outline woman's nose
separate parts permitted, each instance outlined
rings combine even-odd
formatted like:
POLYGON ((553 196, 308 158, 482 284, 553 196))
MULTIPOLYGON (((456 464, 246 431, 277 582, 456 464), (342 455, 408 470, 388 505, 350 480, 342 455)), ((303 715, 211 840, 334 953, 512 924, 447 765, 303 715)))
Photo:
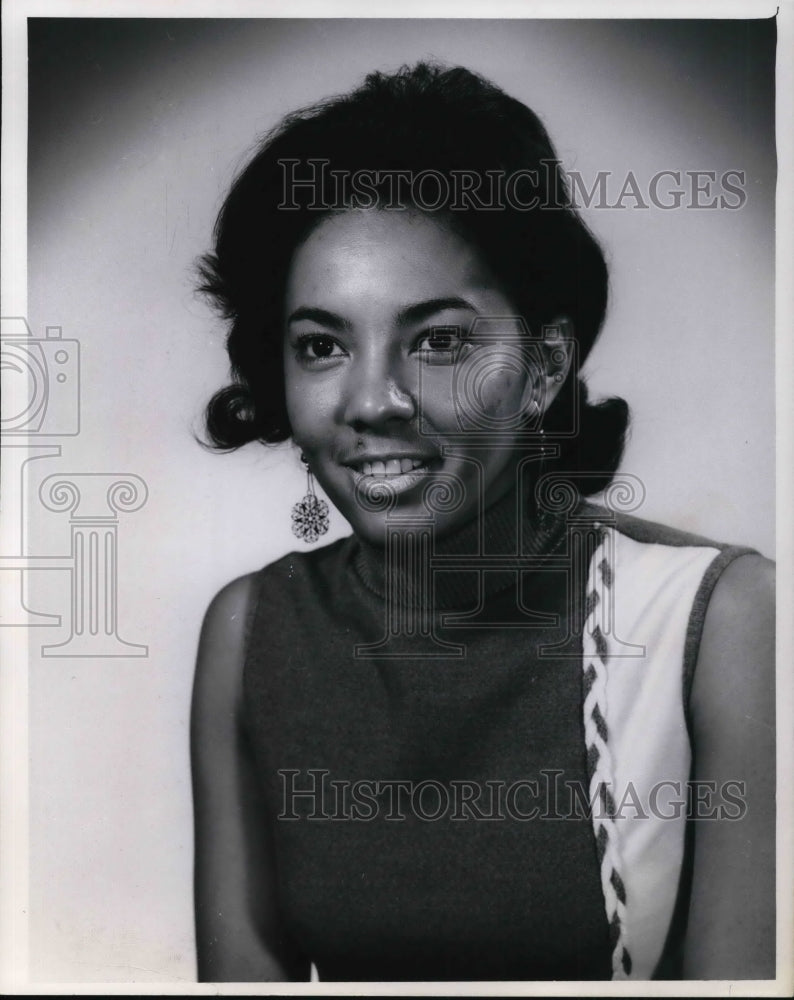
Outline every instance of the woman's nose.
POLYGON ((344 418, 347 423, 358 428, 378 426, 393 420, 409 421, 416 415, 417 409, 412 393, 396 372, 388 370, 379 362, 352 367, 348 377, 344 405, 344 418))

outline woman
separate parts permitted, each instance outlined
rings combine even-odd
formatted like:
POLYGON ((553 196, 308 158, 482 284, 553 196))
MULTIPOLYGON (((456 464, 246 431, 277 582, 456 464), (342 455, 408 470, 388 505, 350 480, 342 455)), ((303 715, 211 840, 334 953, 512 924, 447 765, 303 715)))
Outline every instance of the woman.
POLYGON ((269 136, 233 186, 217 222, 215 250, 204 262, 204 284, 231 322, 228 346, 235 380, 208 405, 208 431, 217 447, 293 439, 308 469, 309 491, 293 515, 296 533, 313 542, 325 528, 327 510, 311 486, 314 476, 354 529, 352 537, 310 552, 291 555, 224 588, 210 606, 202 632, 194 692, 192 734, 196 828, 196 915, 200 979, 250 981, 319 978, 347 980, 445 980, 662 978, 762 978, 774 975, 774 776, 771 564, 758 555, 653 525, 583 499, 613 485, 629 414, 622 399, 591 405, 579 372, 602 325, 608 276, 600 249, 575 212, 547 134, 531 110, 467 70, 420 65, 389 76, 373 73, 359 90, 289 117, 269 136))

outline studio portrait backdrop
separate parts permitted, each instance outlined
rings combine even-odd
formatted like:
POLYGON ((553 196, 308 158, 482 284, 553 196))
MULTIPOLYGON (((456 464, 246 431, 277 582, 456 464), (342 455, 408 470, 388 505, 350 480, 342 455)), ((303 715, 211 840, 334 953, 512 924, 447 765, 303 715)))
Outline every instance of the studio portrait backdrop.
MULTIPOLYGON (((610 301, 605 327, 585 369, 592 397, 623 396, 632 409, 631 435, 621 468, 642 480, 646 498, 637 515, 774 556, 774 206, 776 175, 774 121, 774 20, 248 20, 37 18, 29 20, 28 327, 3 325, 6 339, 31 342, 52 386, 41 425, 24 440, 32 446, 22 498, 26 552, 43 558, 29 582, 30 640, 30 977, 37 982, 195 982, 192 888, 192 828, 188 728, 194 661, 202 614, 222 584, 305 545, 291 534, 291 507, 306 489, 296 448, 252 446, 224 455, 201 447, 203 406, 227 378, 224 323, 196 292, 196 259, 210 248, 214 220, 229 185, 261 137, 287 112, 354 87, 367 73, 429 58, 477 71, 538 112, 553 139, 586 221, 605 249, 610 270, 610 301), (111 622, 103 641, 75 641, 78 589, 111 622), (85 545, 85 563, 72 565, 76 545, 85 545), (105 554, 91 563, 92 544, 105 554)), ((350 531, 334 510, 327 542, 350 531)))

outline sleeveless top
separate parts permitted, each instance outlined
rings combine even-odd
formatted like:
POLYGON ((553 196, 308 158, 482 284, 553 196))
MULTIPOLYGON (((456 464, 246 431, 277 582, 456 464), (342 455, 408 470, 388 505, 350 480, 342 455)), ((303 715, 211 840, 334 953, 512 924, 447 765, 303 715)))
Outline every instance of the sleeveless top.
POLYGON ((286 944, 314 963, 321 979, 349 981, 537 980, 677 977, 686 914, 690 852, 686 805, 691 759, 686 705, 707 603, 722 569, 747 550, 727 546, 586 504, 530 522, 506 499, 450 539, 434 540, 431 526, 418 524, 390 535, 384 550, 373 549, 352 536, 310 553, 291 553, 259 572, 249 616, 244 682, 245 734, 255 758, 271 827, 278 908, 286 944))

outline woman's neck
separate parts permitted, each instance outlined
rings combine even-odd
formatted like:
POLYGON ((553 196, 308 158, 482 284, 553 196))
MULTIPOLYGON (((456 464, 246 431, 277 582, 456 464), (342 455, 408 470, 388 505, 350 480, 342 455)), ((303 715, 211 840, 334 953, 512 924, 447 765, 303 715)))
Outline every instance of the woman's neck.
POLYGON ((368 589, 383 598, 407 604, 424 605, 431 599, 434 609, 445 610, 467 607, 479 599, 492 596, 515 583, 515 569, 497 566, 486 569, 486 557, 523 557, 546 553, 560 543, 566 522, 558 516, 520 509, 515 490, 510 491, 457 529, 437 538, 431 522, 426 525, 387 524, 386 545, 376 547, 358 538, 353 563, 357 574, 368 589))

